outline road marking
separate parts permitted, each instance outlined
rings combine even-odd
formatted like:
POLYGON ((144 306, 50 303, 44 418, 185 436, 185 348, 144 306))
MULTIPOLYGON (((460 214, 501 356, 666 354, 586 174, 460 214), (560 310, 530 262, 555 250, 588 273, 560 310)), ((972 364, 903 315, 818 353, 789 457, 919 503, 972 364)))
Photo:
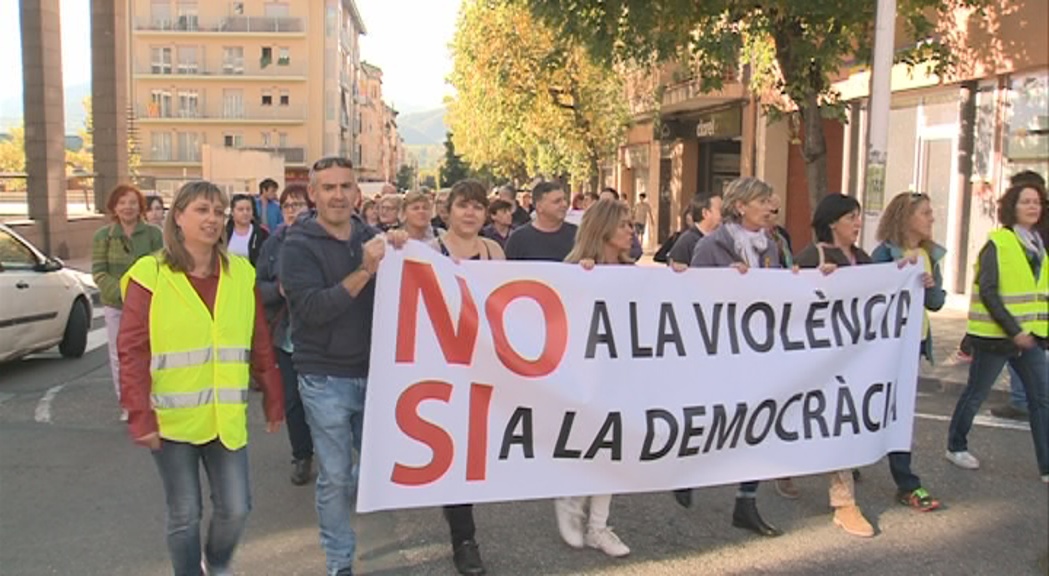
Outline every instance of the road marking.
MULTIPOLYGON (((1030 431, 1029 424, 1011 420, 999 418, 992 416, 977 415, 973 421, 974 425, 993 428, 1006 429, 1022 431, 1030 431)), ((916 413, 915 416, 922 419, 946 422, 950 422, 951 417, 941 415, 920 413, 916 413)))
POLYGON ((108 339, 106 327, 104 325, 103 327, 90 331, 88 335, 86 348, 85 350, 85 354, 93 351, 108 344, 108 339))
POLYGON ((51 406, 52 402, 56 396, 66 385, 65 384, 55 386, 49 389, 37 404, 35 412, 35 422, 49 424, 51 421, 51 406))
POLYGON ((104 318, 104 310, 102 306, 94 306, 93 309, 93 319, 104 318))

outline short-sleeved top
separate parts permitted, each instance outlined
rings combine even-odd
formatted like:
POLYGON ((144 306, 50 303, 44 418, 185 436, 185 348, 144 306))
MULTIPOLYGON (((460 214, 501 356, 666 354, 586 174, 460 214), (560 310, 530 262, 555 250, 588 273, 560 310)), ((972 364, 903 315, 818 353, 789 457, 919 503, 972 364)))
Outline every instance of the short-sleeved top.
POLYGON ((577 227, 566 222, 556 232, 542 232, 530 223, 517 229, 511 234, 506 246, 506 256, 508 260, 519 260, 564 261, 574 246, 577 227))

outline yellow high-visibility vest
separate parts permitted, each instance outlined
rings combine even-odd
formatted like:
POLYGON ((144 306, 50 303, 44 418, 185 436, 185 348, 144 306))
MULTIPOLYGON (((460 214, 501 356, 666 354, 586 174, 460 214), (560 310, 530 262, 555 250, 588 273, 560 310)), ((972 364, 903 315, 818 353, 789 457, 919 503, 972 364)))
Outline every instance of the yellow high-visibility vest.
POLYGON ((220 273, 213 316, 183 273, 174 271, 163 263, 161 255, 149 255, 136 262, 121 280, 122 295, 126 295, 128 281, 133 280, 152 293, 149 320, 151 355, 151 402, 157 417, 160 436, 167 440, 201 445, 218 438, 227 449, 236 450, 246 445, 249 366, 255 318, 255 273, 247 259, 230 254, 228 268, 220 273))
MULTIPOLYGON (((1035 278, 1024 249, 1016 233, 1009 229, 1000 229, 991 233, 989 239, 995 245, 998 265, 999 285, 999 294, 1007 310, 1017 321, 1023 331, 1045 338, 1049 336, 1049 259, 1042 261, 1039 277, 1035 278)), ((993 320, 979 297, 979 262, 977 262, 975 272, 976 280, 972 291, 967 328, 968 333, 976 336, 996 338, 1007 338, 1008 336, 999 324, 993 320)))

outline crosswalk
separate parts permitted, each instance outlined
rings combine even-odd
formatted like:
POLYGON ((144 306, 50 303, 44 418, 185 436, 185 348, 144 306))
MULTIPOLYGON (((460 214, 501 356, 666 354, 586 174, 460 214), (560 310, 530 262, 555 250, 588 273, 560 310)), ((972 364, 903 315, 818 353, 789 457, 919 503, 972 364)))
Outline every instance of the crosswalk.
POLYGON ((91 328, 88 334, 87 343, 85 354, 107 345, 107 333, 104 318, 103 308, 100 304, 96 303, 92 307, 93 312, 93 316, 91 324, 91 328))

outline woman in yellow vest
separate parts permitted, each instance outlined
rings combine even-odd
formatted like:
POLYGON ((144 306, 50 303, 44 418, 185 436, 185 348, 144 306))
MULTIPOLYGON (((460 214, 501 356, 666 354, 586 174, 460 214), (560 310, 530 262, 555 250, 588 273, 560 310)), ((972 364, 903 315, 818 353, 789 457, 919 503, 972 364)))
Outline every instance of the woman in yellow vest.
POLYGON ((1044 244, 1035 228, 1047 204, 1046 189, 1029 183, 1011 186, 999 202, 998 218, 1003 227, 992 232, 981 252, 976 267, 976 280, 972 290, 967 331, 974 351, 967 385, 956 405, 949 428, 947 460, 964 469, 979 469, 979 460, 968 452, 967 437, 974 418, 1006 363, 1012 367, 1023 383, 1028 402, 1028 414, 1038 468, 1043 482, 1049 483, 1049 369, 1044 351, 1049 337, 1049 267, 1044 244))
POLYGON ((233 574, 228 567, 250 510, 247 449, 247 415, 249 370, 261 384, 268 432, 277 431, 283 418, 282 386, 260 297, 256 295, 255 272, 246 259, 226 254, 222 239, 227 199, 220 189, 204 181, 185 184, 175 197, 163 231, 164 250, 138 260, 120 282, 125 301, 118 340, 122 406, 128 411, 130 434, 136 443, 150 448, 161 476, 167 503, 167 541, 175 576, 233 574), (207 475, 214 507, 202 556, 199 526, 202 510, 199 470, 202 463, 207 475))

